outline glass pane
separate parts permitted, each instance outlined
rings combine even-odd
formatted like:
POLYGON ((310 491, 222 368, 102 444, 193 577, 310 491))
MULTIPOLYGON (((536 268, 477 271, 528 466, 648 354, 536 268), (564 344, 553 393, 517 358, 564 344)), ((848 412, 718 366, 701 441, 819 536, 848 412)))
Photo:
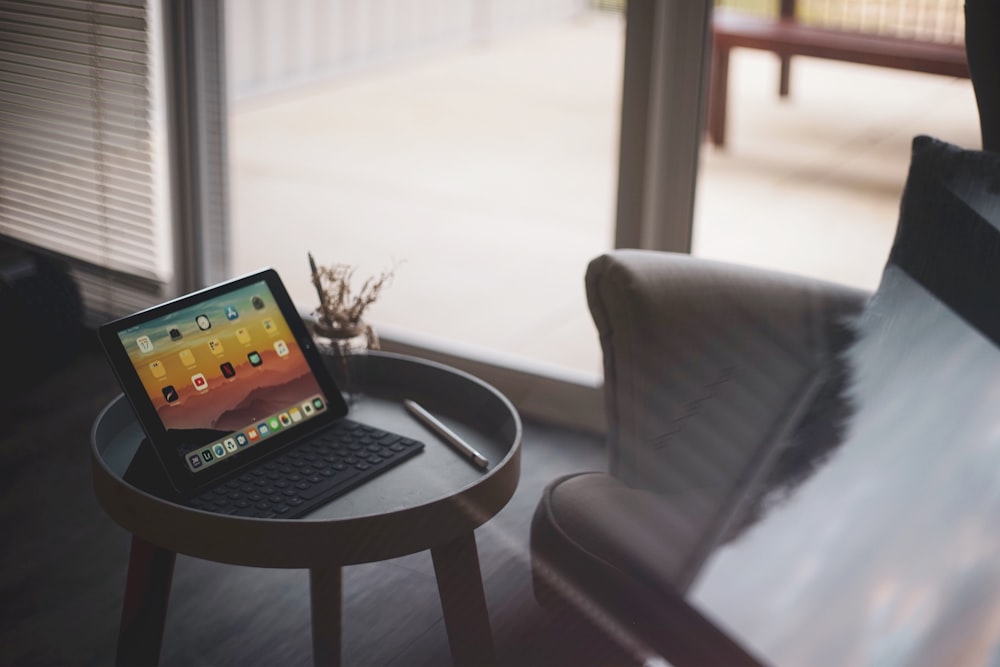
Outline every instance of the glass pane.
POLYGON ((358 278, 394 269, 395 279, 370 310, 370 321, 384 332, 399 331, 594 373, 600 372, 599 346, 586 306, 583 278, 588 261, 610 247, 613 240, 624 23, 621 12, 590 9, 566 0, 530 2, 407 1, 359 2, 275 2, 230 3, 227 32, 231 102, 232 262, 235 273, 271 264, 281 273, 300 308, 311 309, 318 301, 309 279, 307 251, 320 263, 356 265, 358 278))
MULTIPOLYGON (((803 57, 792 58, 789 97, 779 98, 779 61, 772 52, 734 48, 730 59, 727 134, 724 149, 706 143, 701 155, 694 233, 694 254, 779 269, 871 289, 878 283, 896 227, 901 193, 908 171, 911 141, 917 134, 928 134, 972 149, 980 146, 978 115, 970 81, 964 79, 803 57)), ((939 41, 949 41, 962 31, 954 25, 961 18, 960 3, 951 3, 958 8, 940 19, 939 41)), ((812 2, 805 4, 815 21, 825 16, 817 7, 845 4, 812 2)), ((776 3, 750 2, 740 10, 772 11, 776 3)), ((909 26, 907 14, 895 16, 909 26)))

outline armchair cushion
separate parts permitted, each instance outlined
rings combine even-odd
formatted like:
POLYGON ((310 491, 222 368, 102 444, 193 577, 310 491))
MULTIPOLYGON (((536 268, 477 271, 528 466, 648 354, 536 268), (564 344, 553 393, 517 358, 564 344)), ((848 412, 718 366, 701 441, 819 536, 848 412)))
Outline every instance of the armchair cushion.
POLYGON ((655 493, 631 488, 612 476, 597 471, 562 477, 549 484, 537 508, 533 523, 535 544, 546 542, 546 551, 557 553, 573 550, 581 555, 580 576, 596 568, 604 575, 594 583, 607 588, 609 593, 628 586, 631 581, 641 581, 646 592, 673 590, 673 582, 683 564, 683 554, 673 547, 673 537, 694 530, 693 518, 680 511, 655 493))
POLYGON ((666 636, 662 628, 669 628, 673 660, 732 665, 754 664, 746 652, 704 617, 692 612, 672 584, 684 562, 684 552, 674 548, 674 537, 695 528, 695 521, 656 493, 630 488, 606 473, 584 473, 558 478, 547 487, 532 522, 533 581, 537 599, 554 607, 567 601, 600 631, 612 638, 640 664, 663 664, 655 658, 662 651, 654 638, 666 636), (650 643, 642 637, 654 637, 650 643))

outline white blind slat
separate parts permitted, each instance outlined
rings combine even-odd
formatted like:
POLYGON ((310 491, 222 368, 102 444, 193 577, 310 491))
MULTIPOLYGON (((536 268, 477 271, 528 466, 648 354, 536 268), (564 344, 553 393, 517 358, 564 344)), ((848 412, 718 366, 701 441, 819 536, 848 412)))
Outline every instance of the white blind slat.
POLYGON ((101 303, 100 311, 119 314, 150 303, 149 294, 160 294, 167 277, 157 273, 167 249, 157 245, 153 184, 147 8, 145 0, 0 0, 0 131, 0 231, 2 235, 76 260, 85 299, 119 299, 114 303, 101 303))

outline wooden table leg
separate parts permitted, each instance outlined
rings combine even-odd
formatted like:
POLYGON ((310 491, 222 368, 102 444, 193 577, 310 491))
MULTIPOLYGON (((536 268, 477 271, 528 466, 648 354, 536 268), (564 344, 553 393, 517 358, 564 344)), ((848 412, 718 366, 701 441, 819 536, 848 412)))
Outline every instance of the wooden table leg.
POLYGON ((474 533, 471 532, 453 541, 431 549, 445 624, 453 660, 456 665, 495 665, 495 652, 474 533))
POLYGON ((162 644, 163 632, 176 556, 175 552, 154 545, 133 535, 130 553, 123 608, 120 626, 116 659, 117 665, 155 665, 158 661, 162 644))
POLYGON ((339 565, 326 568, 315 568, 310 570, 310 586, 313 656, 314 666, 337 666, 341 664, 342 602, 342 569, 339 565))

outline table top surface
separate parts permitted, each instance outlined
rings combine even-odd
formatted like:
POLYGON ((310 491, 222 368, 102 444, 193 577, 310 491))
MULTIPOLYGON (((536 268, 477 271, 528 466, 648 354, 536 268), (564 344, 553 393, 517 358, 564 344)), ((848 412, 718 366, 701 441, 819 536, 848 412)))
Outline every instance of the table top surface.
MULTIPOLYGON (((91 439, 95 490, 104 510, 129 531, 153 543, 178 552, 224 562, 273 567, 303 567, 370 562, 430 548, 472 531, 499 511, 513 494, 519 478, 521 425, 516 409, 494 387, 456 369, 406 356, 377 352, 350 357, 350 378, 356 391, 349 396, 349 418, 420 440, 426 445, 424 451, 302 518, 289 520, 240 518, 203 512, 172 503, 156 493, 157 484, 125 475, 137 455, 144 435, 127 401, 120 395, 98 416, 91 439), (477 468, 406 411, 401 402, 405 397, 419 402, 490 461, 487 471, 477 468)), ((334 358, 326 361, 334 376, 343 374, 334 358)))

